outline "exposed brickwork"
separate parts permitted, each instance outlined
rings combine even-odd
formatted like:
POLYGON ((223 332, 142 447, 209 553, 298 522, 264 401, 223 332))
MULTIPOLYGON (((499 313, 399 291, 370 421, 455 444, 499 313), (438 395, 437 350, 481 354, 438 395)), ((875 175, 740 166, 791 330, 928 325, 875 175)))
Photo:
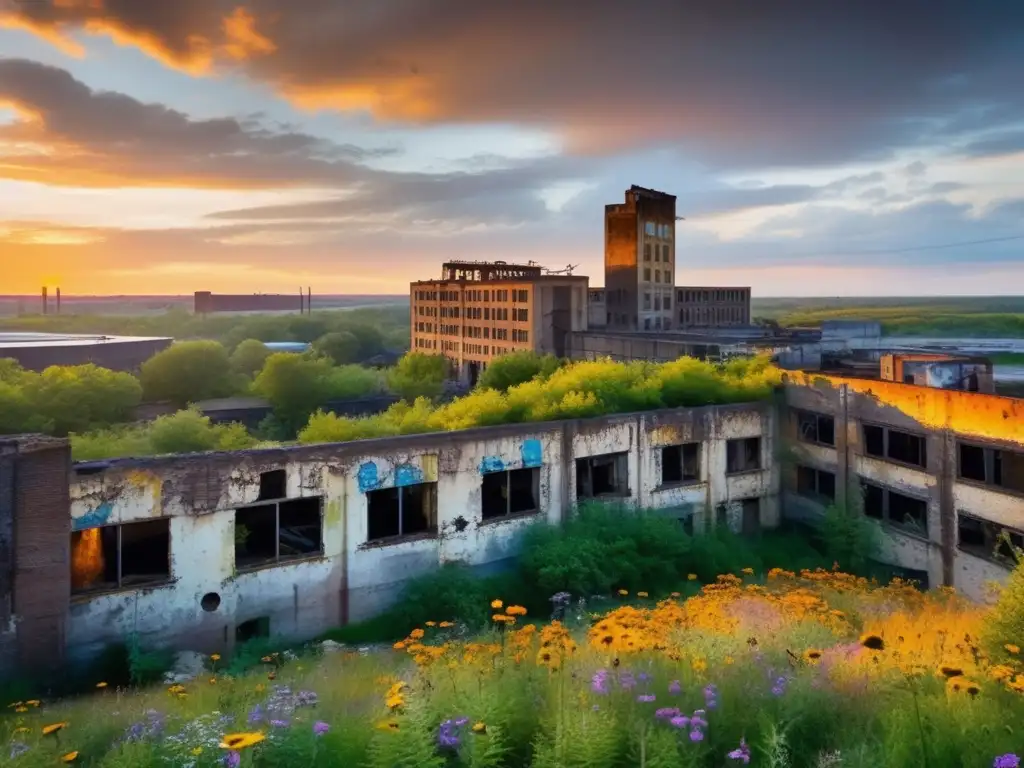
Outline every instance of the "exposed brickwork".
POLYGON ((16 635, 16 662, 18 671, 38 670, 42 671, 55 670, 63 661, 65 628, 70 592, 69 544, 70 540, 69 486, 70 450, 67 440, 29 437, 19 440, 14 458, 13 487, 13 577, 11 607, 16 635))

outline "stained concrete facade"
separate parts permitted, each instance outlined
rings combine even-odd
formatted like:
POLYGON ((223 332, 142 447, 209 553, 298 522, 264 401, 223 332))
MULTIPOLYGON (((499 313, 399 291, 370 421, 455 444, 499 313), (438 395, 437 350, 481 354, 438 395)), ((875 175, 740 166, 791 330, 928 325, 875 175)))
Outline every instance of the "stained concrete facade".
POLYGON ((626 505, 660 509, 697 532, 718 524, 749 531, 778 524, 778 479, 774 459, 774 405, 762 403, 670 410, 555 423, 514 425, 327 445, 76 464, 70 471, 65 522, 51 548, 61 563, 63 586, 49 601, 61 620, 49 645, 62 648, 54 657, 69 661, 92 658, 106 646, 136 633, 143 645, 185 647, 205 652, 223 652, 253 633, 303 640, 338 625, 371 617, 395 599, 406 580, 453 560, 486 570, 502 567, 516 552, 520 535, 533 521, 560 522, 587 494, 626 505), (253 510, 312 502, 319 539, 315 548, 296 558, 241 562, 239 528, 251 537, 247 514, 253 510), (431 487, 433 523, 409 534, 380 536, 380 499, 392 494, 407 500, 431 487), (92 545, 116 543, 123 569, 106 566, 111 584, 99 588, 80 579, 92 545), (128 548, 139 530, 165 529, 163 549, 150 550, 143 568, 146 583, 128 583, 138 568, 128 548), (513 476, 533 483, 526 504, 497 510, 493 488, 513 476))
POLYGON ((1024 546, 1024 400, 890 382, 795 374, 785 388, 779 420, 783 492, 782 505, 786 517, 814 522, 832 501, 875 519, 883 534, 880 561, 910 571, 931 586, 948 585, 976 600, 987 599, 989 582, 1005 580, 1013 563, 1009 548, 1000 545, 1000 535, 1015 546, 1024 546))

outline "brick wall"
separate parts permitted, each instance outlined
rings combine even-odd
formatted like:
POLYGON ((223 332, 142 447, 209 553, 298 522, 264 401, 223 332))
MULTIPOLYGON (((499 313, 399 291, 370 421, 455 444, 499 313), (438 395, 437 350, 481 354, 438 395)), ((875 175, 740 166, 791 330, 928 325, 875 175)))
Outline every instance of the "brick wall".
MULTIPOLYGON (((0 675, 30 671, 43 673, 56 670, 64 659, 64 640, 70 590, 69 544, 70 540, 69 484, 70 448, 67 440, 24 435, 0 443, 0 531, 6 519, 13 533, 8 546, 7 587, 0 576, 0 619, 7 610, 8 619, 0 625, 0 652, 0 675)), ((0 555, 4 545, 0 541, 0 555)))

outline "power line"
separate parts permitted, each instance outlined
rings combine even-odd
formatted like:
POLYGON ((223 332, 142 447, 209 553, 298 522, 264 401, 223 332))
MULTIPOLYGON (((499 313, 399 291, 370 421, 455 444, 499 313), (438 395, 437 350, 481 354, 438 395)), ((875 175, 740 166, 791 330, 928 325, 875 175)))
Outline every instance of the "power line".
POLYGON ((1024 239, 1024 234, 1009 236, 951 243, 909 247, 898 249, 865 250, 859 251, 831 252, 822 255, 875 255, 894 254, 918 251, 944 249, 975 245, 1012 241, 1024 239))

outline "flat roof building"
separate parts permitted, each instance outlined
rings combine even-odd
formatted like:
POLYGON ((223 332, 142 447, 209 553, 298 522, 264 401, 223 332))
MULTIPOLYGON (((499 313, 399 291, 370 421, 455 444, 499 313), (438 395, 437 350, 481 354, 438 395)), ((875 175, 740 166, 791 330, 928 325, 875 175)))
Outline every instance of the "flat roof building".
POLYGON ((560 356, 568 354, 570 333, 587 329, 587 276, 548 273, 538 264, 519 265, 502 262, 449 261, 442 265, 442 279, 412 282, 410 288, 412 351, 443 355, 451 361, 461 381, 473 384, 489 362, 498 356, 518 351, 529 351, 560 356))
POLYGON ((140 337, 6 332, 0 334, 0 358, 12 358, 28 370, 41 371, 50 366, 72 366, 92 363, 112 370, 131 371, 137 370, 147 359, 171 345, 174 339, 167 337, 140 337))

